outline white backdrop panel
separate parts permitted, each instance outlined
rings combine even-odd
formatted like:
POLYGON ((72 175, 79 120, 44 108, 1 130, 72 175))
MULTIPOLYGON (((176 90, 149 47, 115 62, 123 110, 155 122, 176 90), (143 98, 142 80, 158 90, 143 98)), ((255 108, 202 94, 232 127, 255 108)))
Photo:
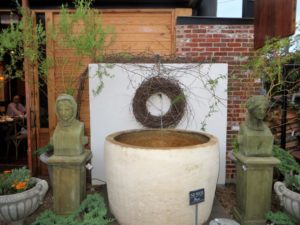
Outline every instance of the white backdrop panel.
MULTIPOLYGON (((178 80, 182 86, 187 100, 188 109, 183 118, 176 128, 189 130, 200 131, 201 127, 201 123, 209 111, 209 105, 213 103, 211 93, 208 89, 204 87, 209 80, 213 81, 222 76, 222 79, 218 79, 216 86, 215 95, 221 98, 216 111, 206 121, 207 125, 205 131, 218 137, 220 144, 220 167, 218 183, 225 184, 226 150, 227 103, 227 74, 228 68, 227 64, 196 64, 163 64, 159 68, 154 64, 114 64, 113 68, 106 68, 108 73, 113 77, 103 77, 104 87, 98 95, 92 94, 99 84, 98 78, 96 77, 97 69, 105 67, 105 64, 89 64, 89 87, 90 109, 91 147, 93 155, 92 161, 93 167, 92 174, 93 184, 102 184, 96 179, 105 180, 104 169, 104 142, 106 136, 116 131, 132 129, 143 128, 135 119, 132 110, 131 104, 136 90, 144 79, 151 76, 157 75, 158 71, 165 76, 174 78, 178 80)), ((150 112, 156 113, 154 108, 149 108, 150 112)), ((156 105, 161 103, 155 102, 156 105)))

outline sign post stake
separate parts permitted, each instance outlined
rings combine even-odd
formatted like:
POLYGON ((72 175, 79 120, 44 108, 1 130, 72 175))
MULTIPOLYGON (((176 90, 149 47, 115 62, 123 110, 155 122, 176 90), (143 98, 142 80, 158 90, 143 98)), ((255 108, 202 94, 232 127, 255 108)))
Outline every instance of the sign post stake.
POLYGON ((199 203, 204 202, 205 198, 205 193, 204 189, 197 189, 199 190, 191 191, 189 194, 189 201, 190 205, 195 205, 195 225, 198 225, 198 207, 199 203))
POLYGON ((195 225, 198 225, 198 204, 196 204, 195 209, 196 210, 195 215, 195 225))

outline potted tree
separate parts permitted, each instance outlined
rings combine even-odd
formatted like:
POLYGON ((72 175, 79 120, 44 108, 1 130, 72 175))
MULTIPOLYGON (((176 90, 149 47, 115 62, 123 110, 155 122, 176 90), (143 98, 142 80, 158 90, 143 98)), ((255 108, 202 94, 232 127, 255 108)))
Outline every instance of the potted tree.
POLYGON ((24 219, 35 211, 39 206, 42 202, 45 195, 48 189, 48 185, 46 181, 38 178, 31 177, 29 169, 23 168, 15 169, 9 171, 4 171, 4 173, 0 174, 0 223, 10 223, 13 225, 22 225, 24 219))

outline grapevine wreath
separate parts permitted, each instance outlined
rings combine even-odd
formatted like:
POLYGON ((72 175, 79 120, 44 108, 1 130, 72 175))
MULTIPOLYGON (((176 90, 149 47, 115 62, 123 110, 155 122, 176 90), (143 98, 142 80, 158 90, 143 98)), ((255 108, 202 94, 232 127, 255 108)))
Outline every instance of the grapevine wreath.
POLYGON ((136 91, 134 96, 132 105, 133 109, 133 113, 137 121, 141 123, 144 126, 150 128, 158 128, 175 127, 179 123, 183 116, 185 111, 186 105, 186 101, 184 93, 179 85, 177 80, 161 77, 163 76, 156 76, 147 79, 143 81, 136 91), (151 114, 148 110, 146 104, 147 100, 153 95, 159 93, 163 93, 170 99, 171 103, 170 107, 164 115, 160 116, 156 116, 151 114))

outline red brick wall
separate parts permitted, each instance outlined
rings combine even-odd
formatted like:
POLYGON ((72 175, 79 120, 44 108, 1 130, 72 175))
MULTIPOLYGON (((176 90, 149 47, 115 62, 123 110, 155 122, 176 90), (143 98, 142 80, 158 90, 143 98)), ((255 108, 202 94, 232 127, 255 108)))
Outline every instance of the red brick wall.
MULTIPOLYGON (((238 132, 237 129, 240 122, 244 121, 245 113, 244 103, 249 96, 258 93, 260 85, 258 81, 252 80, 248 77, 246 71, 240 69, 247 61, 248 57, 253 54, 254 36, 254 29, 253 25, 195 25, 176 25, 176 56, 186 58, 192 61, 203 62, 209 62, 228 63, 228 104, 227 143, 227 152, 233 149, 233 141, 238 132)), ((235 167, 233 162, 227 157, 226 160, 226 182, 230 182, 234 180, 235 176, 235 167)))

